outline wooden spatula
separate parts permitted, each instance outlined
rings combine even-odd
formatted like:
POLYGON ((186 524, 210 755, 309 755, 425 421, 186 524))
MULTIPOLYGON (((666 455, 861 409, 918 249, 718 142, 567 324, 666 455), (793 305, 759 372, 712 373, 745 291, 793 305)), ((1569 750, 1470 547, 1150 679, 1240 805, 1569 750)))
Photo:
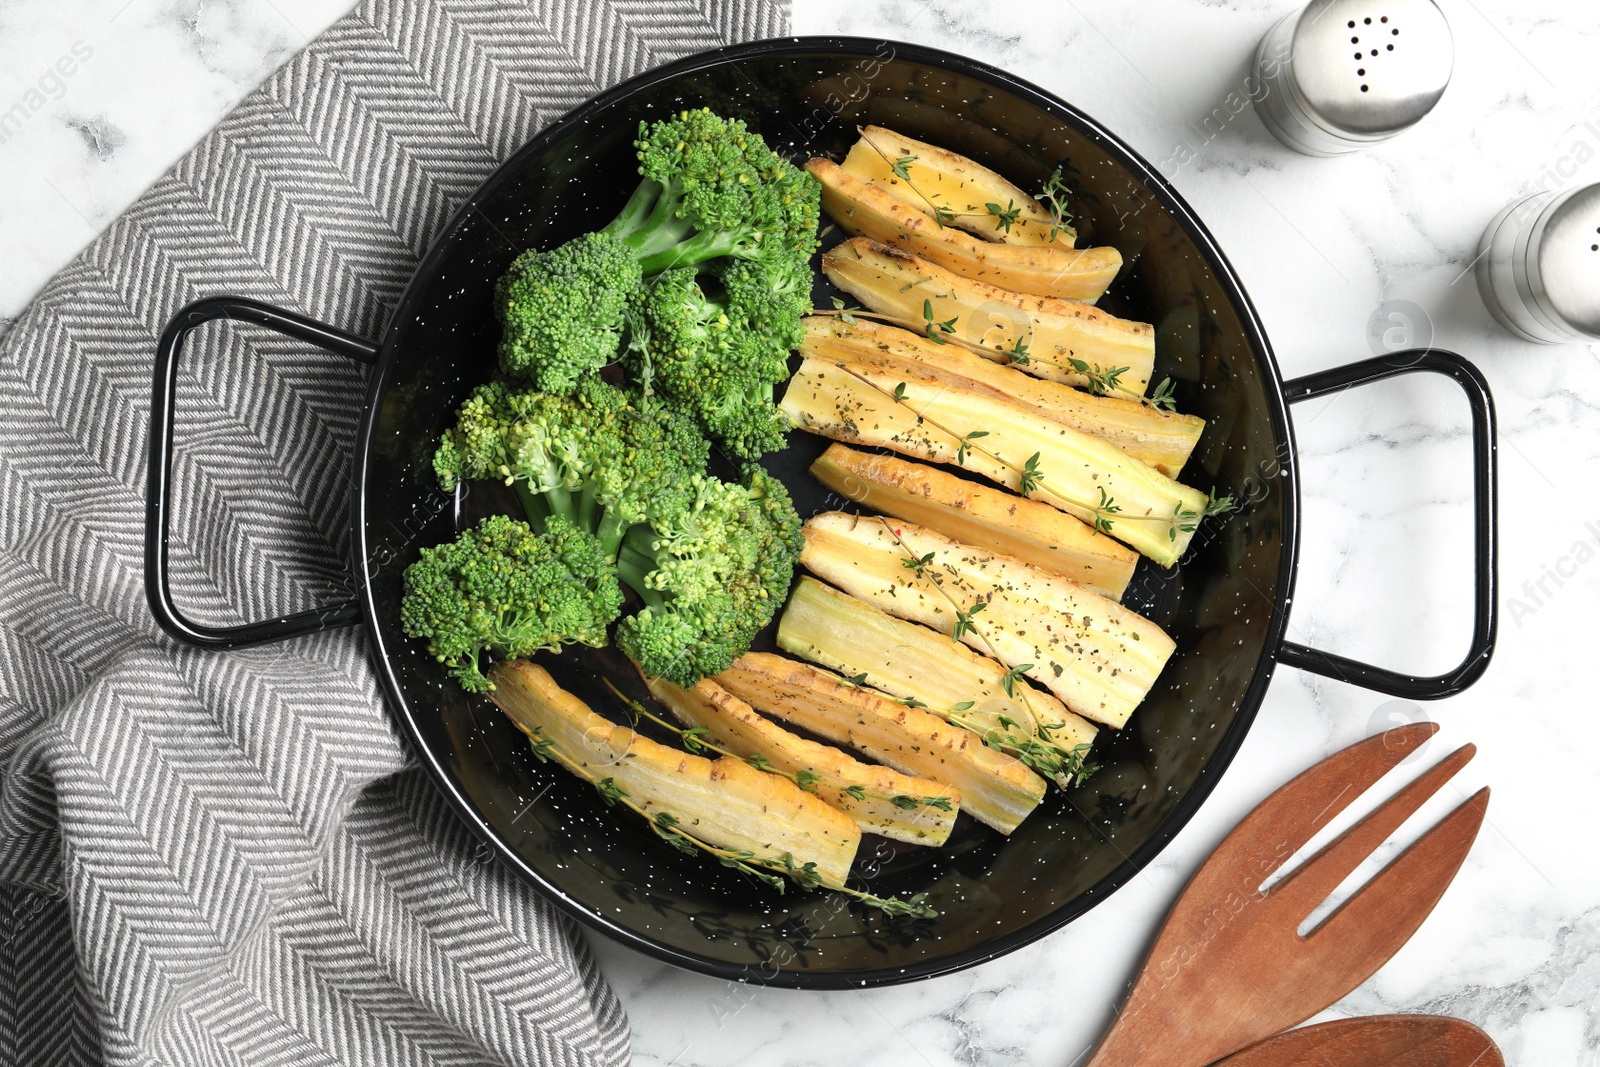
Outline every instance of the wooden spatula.
POLYGON ((1347 1019, 1299 1029, 1262 1041, 1221 1061, 1214 1067, 1504 1067, 1504 1059, 1492 1039, 1479 1028, 1459 1019, 1426 1015, 1387 1015, 1347 1019))
POLYGON ((1434 723, 1416 723, 1377 735, 1331 756, 1278 790, 1240 822, 1191 880, 1168 917, 1122 1011, 1087 1067, 1201 1067, 1305 1021, 1356 987, 1394 954, 1429 914, 1462 863, 1483 819, 1489 792, 1482 789, 1449 814, 1303 938, 1296 930, 1321 902, 1475 754, 1470 744, 1449 755, 1264 893, 1258 887, 1321 828, 1438 730, 1434 723))

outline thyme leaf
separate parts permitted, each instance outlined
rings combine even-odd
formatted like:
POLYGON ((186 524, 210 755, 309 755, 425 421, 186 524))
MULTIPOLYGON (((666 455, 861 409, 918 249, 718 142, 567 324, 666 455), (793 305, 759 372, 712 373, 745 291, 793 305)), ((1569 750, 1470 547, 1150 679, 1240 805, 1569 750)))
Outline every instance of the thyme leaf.
POLYGON ((944 321, 937 321, 934 316, 931 299, 924 299, 923 317, 925 324, 925 333, 928 338, 938 344, 943 345, 947 343, 939 333, 954 333, 958 315, 944 321))
POLYGON ((1044 480, 1044 474, 1038 465, 1042 453, 1035 452, 1026 462, 1020 476, 1019 492, 1024 496, 1030 495, 1044 480))
POLYGON ((986 210, 996 218, 995 229, 1009 233, 1021 210, 1009 197, 1007 208, 1002 208, 996 203, 990 202, 985 204, 986 210))

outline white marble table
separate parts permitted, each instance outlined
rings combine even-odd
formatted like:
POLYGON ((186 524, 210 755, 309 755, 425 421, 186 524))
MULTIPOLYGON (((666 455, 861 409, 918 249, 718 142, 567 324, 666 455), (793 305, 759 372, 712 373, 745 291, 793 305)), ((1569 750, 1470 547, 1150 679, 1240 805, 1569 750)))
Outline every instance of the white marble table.
MULTIPOLYGON (((1065 97, 1120 133, 1163 170, 1206 220, 1245 279, 1290 377, 1368 355, 1371 324, 1389 325, 1398 300, 1420 308, 1436 343, 1471 356, 1493 383, 1501 421, 1502 638, 1491 670, 1470 692, 1423 709, 1288 669, 1280 671, 1245 747, 1204 809, 1148 871, 1076 924, 996 963, 895 990, 823 994, 752 988, 689 975, 602 942, 595 947, 631 1013, 640 1064, 1071 1064, 1107 1022, 1161 915, 1196 864, 1241 814, 1296 771, 1380 726, 1430 715, 1445 726, 1425 760, 1468 740, 1481 746, 1477 760, 1415 826, 1485 782, 1495 788, 1487 826, 1442 906, 1393 962, 1330 1014, 1425 1010, 1455 1014, 1485 1025, 1516 1064, 1600 1064, 1600 862, 1593 825, 1600 731, 1591 667, 1600 637, 1600 348, 1575 344, 1548 348, 1519 344, 1493 326, 1466 271, 1483 224, 1507 200, 1534 189, 1600 179, 1600 7, 1571 0, 1443 0, 1457 40, 1457 78, 1424 125, 1357 157, 1316 161, 1281 149, 1247 107, 1235 115, 1248 55, 1262 32, 1292 6, 1280 0, 1176 0, 1022 5, 1019 15, 982 0, 795 0, 795 32, 888 36, 944 47, 1002 66, 1065 97)), ((3 0, 0 4, 0 112, 22 98, 66 56, 74 73, 44 85, 42 105, 0 141, 0 329, 35 290, 254 85, 349 6, 348 0, 3 0)), ((1464 405, 1446 382, 1403 380, 1295 410, 1303 461, 1304 539, 1292 637, 1386 665, 1432 672, 1452 665, 1467 640, 1470 597, 1470 486, 1464 405)))

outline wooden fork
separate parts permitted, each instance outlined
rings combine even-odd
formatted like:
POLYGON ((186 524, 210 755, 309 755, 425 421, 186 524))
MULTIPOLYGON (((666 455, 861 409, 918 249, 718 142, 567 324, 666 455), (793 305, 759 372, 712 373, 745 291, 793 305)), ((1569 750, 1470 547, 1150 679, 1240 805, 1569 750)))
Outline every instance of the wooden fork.
POLYGON ((1504 1067, 1504 1060, 1494 1041, 1478 1027, 1456 1018, 1426 1015, 1387 1015, 1346 1019, 1293 1030, 1268 1039, 1227 1057, 1214 1067, 1504 1067))
POLYGON ((1200 1067, 1303 1022, 1355 988, 1389 959, 1430 913, 1466 856, 1484 817, 1489 791, 1485 787, 1456 808, 1303 938, 1297 931, 1309 914, 1412 814, 1474 756, 1473 745, 1457 749, 1264 893, 1258 887, 1320 829, 1438 730, 1434 723, 1416 723, 1378 734, 1331 756, 1288 783, 1246 816, 1198 871, 1173 907, 1121 1013, 1086 1067, 1200 1067))

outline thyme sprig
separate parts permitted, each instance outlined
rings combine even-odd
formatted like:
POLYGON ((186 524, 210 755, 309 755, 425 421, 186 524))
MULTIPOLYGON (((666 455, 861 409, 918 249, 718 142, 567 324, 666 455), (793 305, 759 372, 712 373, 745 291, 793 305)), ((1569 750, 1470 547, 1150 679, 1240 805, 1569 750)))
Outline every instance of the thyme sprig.
POLYGON ((1121 385, 1120 381, 1121 375, 1132 369, 1126 366, 1105 368, 1068 355, 1067 362, 1072 369, 1086 378, 1090 395, 1101 396, 1132 392, 1121 385))
POLYGON ((535 726, 535 754, 542 761, 555 761, 579 778, 595 786, 608 805, 621 804, 643 817, 656 835, 676 850, 691 855, 701 852, 716 858, 722 865, 739 871, 767 884, 781 894, 791 881, 805 889, 823 888, 843 893, 889 916, 929 919, 938 918, 938 911, 926 902, 927 893, 919 893, 907 898, 882 897, 841 884, 835 884, 822 879, 813 860, 797 865, 791 852, 771 857, 758 855, 748 850, 723 848, 704 840, 685 828, 677 816, 666 810, 649 811, 611 778, 598 779, 585 768, 552 745, 537 747, 546 742, 539 727, 535 726))
MULTIPOLYGON (((1071 508, 1090 513, 1095 531, 1109 533, 1113 525, 1111 517, 1122 510, 1103 488, 1099 487, 1099 500, 1093 503, 1073 497, 1045 485, 1043 473, 1038 466, 1038 453, 1021 467, 976 442, 990 434, 987 430, 975 430, 962 435, 922 412, 916 412, 918 420, 927 422, 957 442, 957 463, 964 466, 968 454, 980 454, 1016 472, 1021 484, 1025 479, 1030 489, 1041 490, 1071 508)), ((864 384, 901 404, 909 406, 911 402, 905 394, 903 381, 893 390, 886 389, 862 375, 847 364, 835 363, 837 367, 864 384)), ((1158 516, 1127 516, 1131 519, 1150 519, 1158 516)))
POLYGON ((902 811, 925 807, 946 811, 954 810, 948 796, 918 797, 906 794, 886 794, 869 790, 860 785, 850 785, 825 779, 814 772, 804 768, 792 772, 775 766, 760 752, 745 757, 710 740, 710 731, 705 727, 683 727, 655 714, 640 702, 622 693, 609 678, 603 680, 612 693, 630 709, 636 727, 643 718, 675 734, 686 751, 697 756, 709 750, 719 755, 741 760, 755 769, 789 779, 801 790, 815 794, 819 785, 838 791, 860 802, 870 798, 890 804, 902 811))
MULTIPOLYGON (((1073 370, 1083 375, 1086 380, 1088 392, 1095 396, 1116 396, 1127 399, 1136 399, 1145 406, 1160 411, 1176 413, 1177 404, 1174 392, 1175 386, 1170 376, 1163 378, 1149 395, 1142 395, 1123 386, 1120 381, 1121 375, 1130 371, 1129 366, 1104 368, 1070 356, 1066 360, 1073 370)), ((1024 363, 1028 360, 1024 354, 1024 363)))
MULTIPOLYGON (((1099 767, 1085 763, 1091 745, 1082 743, 1068 751, 1048 742, 1049 734, 1064 728, 1068 724, 1042 722, 1029 701, 1026 682, 1019 696, 1014 687, 1035 664, 1015 664, 1002 676, 1001 685, 1008 697, 1019 699, 1031 720, 1027 734, 1019 735, 1012 732, 1021 725, 1006 715, 998 715, 999 728, 988 726, 963 713, 974 708, 975 701, 964 701, 938 714, 946 720, 979 736, 986 746, 1011 754, 1033 770, 1063 783, 1063 787, 1082 782, 1099 767)), ((906 555, 900 562, 921 578, 926 578, 957 613, 957 623, 951 637, 958 641, 967 632, 973 633, 996 659, 1002 658, 988 635, 974 624, 973 618, 989 601, 980 600, 964 610, 945 588, 933 564, 936 553, 930 552, 918 557, 906 543, 900 531, 884 516, 876 516, 906 555)), ((901 700, 905 704, 925 708, 921 701, 901 700)))
MULTIPOLYGON (((1108 516, 1120 513, 1122 508, 1114 503, 1114 499, 1108 495, 1104 486, 1098 487, 1099 497, 1098 505, 1095 509, 1095 528, 1101 532, 1110 533, 1111 529, 1111 522, 1108 516)), ((1171 540, 1176 540, 1174 534, 1171 540)))
MULTIPOLYGON (((1147 514, 1122 514, 1123 509, 1103 486, 1097 486, 1098 499, 1092 503, 1069 495, 1044 484, 1044 474, 1038 465, 1040 453, 1036 453, 1021 466, 974 442, 989 435, 989 431, 975 430, 963 435, 921 411, 915 413, 919 422, 926 422, 957 442, 956 462, 964 466, 968 455, 978 453, 1015 472, 1023 495, 1041 490, 1067 508, 1088 512, 1090 517, 1085 520, 1096 532, 1110 534, 1116 522, 1155 521, 1168 523, 1169 540, 1176 541, 1176 531, 1192 532, 1203 518, 1231 513, 1237 507, 1231 497, 1216 497, 1213 489, 1202 512, 1195 512, 1178 504, 1171 515, 1147 514)), ((887 390, 844 363, 835 362, 834 366, 898 403, 910 406, 912 401, 906 394, 904 381, 893 390, 887 390)))
MULTIPOLYGON (((994 202, 986 202, 980 212, 970 205, 967 211, 955 211, 947 204, 939 204, 918 187, 911 175, 912 166, 919 158, 914 155, 903 155, 893 158, 869 136, 865 129, 858 126, 857 131, 863 141, 889 165, 892 174, 906 185, 926 204, 940 229, 953 224, 956 217, 991 217, 996 220, 994 229, 1009 234, 1023 210, 1010 197, 1005 208, 994 202)), ((1053 242, 1059 233, 1071 231, 1072 214, 1065 206, 1066 188, 1059 166, 1052 176, 1044 183, 1039 199, 1042 205, 1047 203, 1052 225, 1048 241, 1053 242)))
POLYGON ((1208 495, 1204 508, 1199 512, 1186 508, 1180 503, 1174 506, 1172 525, 1169 529, 1169 540, 1175 541, 1178 531, 1193 533, 1202 519, 1230 514, 1238 508, 1232 496, 1216 496, 1214 487, 1208 495))
POLYGON ((911 177, 910 170, 918 157, 911 155, 903 155, 892 159, 866 132, 864 128, 857 126, 857 132, 861 135, 861 139, 889 165, 892 173, 926 203, 939 229, 953 224, 957 214, 987 214, 987 212, 953 212, 948 206, 938 204, 918 187, 911 177))
MULTIPOLYGON (((1099 771, 1100 765, 1086 761, 1092 745, 1086 741, 1067 751, 1053 744, 1033 738, 1026 738, 1001 730, 993 729, 983 732, 969 725, 967 728, 979 733, 985 744, 1012 756, 1037 773, 1062 783, 1064 788, 1081 783, 1099 771)), ((1040 733, 1045 736, 1065 728, 1065 723, 1039 723, 1040 733)), ((1002 726, 1016 726, 1006 716, 999 716, 1002 726)), ((963 726, 959 720, 952 718, 951 722, 963 726)))
MULTIPOLYGON (((989 431, 979 430, 974 430, 962 437, 957 450, 957 464, 964 466, 966 457, 973 448, 972 441, 989 435, 989 431)), ((897 399, 904 400, 903 393, 897 395, 897 399)))
POLYGON ((927 902, 927 892, 918 892, 906 898, 890 897, 881 897, 841 885, 826 887, 851 896, 864 904, 892 917, 899 917, 921 919, 933 919, 939 917, 939 911, 927 902))
POLYGON ((1002 687, 1008 696, 1015 696, 1013 689, 1017 680, 1026 676, 1026 672, 1033 669, 1035 665, 1031 663, 1013 665, 1004 675, 1001 682, 1002 687))
MULTIPOLYGON (((956 622, 952 631, 952 638, 959 641, 966 633, 978 634, 974 616, 989 605, 987 600, 975 600, 966 610, 961 608, 952 601, 956 614, 956 622)), ((1007 694, 1012 695, 1008 685, 1007 694)), ((939 584, 935 577, 934 584, 939 584)))
POLYGON ((995 229, 1010 234, 1011 226, 1016 222, 1021 210, 1012 199, 1008 199, 1008 204, 1006 208, 1001 208, 999 204, 992 202, 985 203, 986 211, 996 218, 995 229))
MULTIPOLYGON (((1066 787, 1081 784, 1100 770, 1100 765, 1087 760, 1092 745, 1087 742, 1078 744, 1068 751, 1034 739, 1019 739, 1014 736, 992 730, 986 735, 980 735, 987 745, 1015 757, 1026 766, 1044 776, 1066 783, 1066 787)), ((1041 724, 1041 729, 1050 732, 1058 731, 1064 724, 1041 724)))
POLYGON ((1177 408, 1176 399, 1174 395, 1174 383, 1170 377, 1164 377, 1147 398, 1150 406, 1159 410, 1176 412, 1177 408))
POLYGON ((1112 396, 1138 403, 1159 411, 1177 412, 1171 378, 1165 378, 1148 397, 1121 384, 1120 378, 1130 367, 1105 368, 1069 356, 1065 363, 1033 354, 1030 344, 1020 336, 1013 340, 1011 347, 987 346, 956 335, 955 328, 958 316, 939 324, 932 320, 931 301, 925 300, 924 317, 919 320, 847 306, 841 298, 833 297, 833 309, 811 308, 812 314, 837 318, 854 326, 862 317, 896 326, 927 336, 941 345, 950 343, 992 359, 995 353, 1004 356, 1008 364, 1021 367, 1036 363, 1055 368, 1065 374, 1079 374, 1085 379, 1084 389, 1097 396, 1112 396))
POLYGON ((1041 203, 1047 205, 1052 219, 1052 226, 1048 240, 1053 243, 1058 234, 1070 231, 1073 219, 1071 212, 1066 207, 1066 185, 1064 181, 1062 168, 1058 166, 1050 177, 1043 183, 1038 199, 1041 203))

